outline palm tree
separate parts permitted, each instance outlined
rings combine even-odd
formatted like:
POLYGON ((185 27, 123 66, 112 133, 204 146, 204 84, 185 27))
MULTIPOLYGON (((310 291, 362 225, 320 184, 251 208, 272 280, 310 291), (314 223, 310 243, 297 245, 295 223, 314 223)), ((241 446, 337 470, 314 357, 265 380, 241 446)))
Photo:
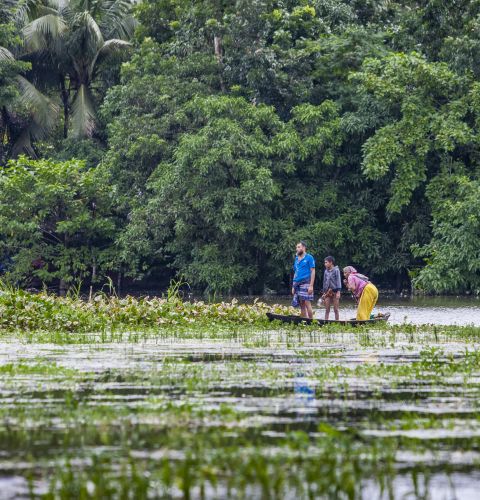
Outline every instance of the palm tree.
MULTIPOLYGON (((32 144, 32 140, 40 140, 46 137, 55 126, 58 110, 58 106, 50 99, 41 92, 20 73, 15 76, 16 89, 19 95, 18 99, 11 99, 9 103, 5 103, 0 110, 0 128, 5 143, 11 144, 10 155, 15 156, 21 153, 26 153, 32 156, 36 156, 32 144)), ((0 63, 11 62, 15 61, 13 54, 6 48, 0 46, 0 63)))
POLYGON ((71 128, 72 137, 87 137, 93 134, 96 124, 96 102, 92 84, 98 76, 101 64, 104 60, 122 52, 127 48, 135 27, 135 22, 131 12, 132 3, 128 0, 26 0, 17 13, 17 19, 23 27, 22 31, 24 39, 24 56, 32 62, 36 79, 50 82, 54 79, 60 91, 64 117, 64 138, 71 128))
POLYGON ((48 97, 43 94, 31 83, 24 76, 30 68, 30 64, 16 59, 10 48, 15 47, 17 40, 11 21, 11 12, 13 5, 13 0, 6 0, 4 4, 0 6, 0 162, 4 161, 8 156, 15 156, 21 153, 25 153, 35 156, 32 144, 32 139, 38 140, 43 138, 54 128, 58 114, 58 108, 48 97))

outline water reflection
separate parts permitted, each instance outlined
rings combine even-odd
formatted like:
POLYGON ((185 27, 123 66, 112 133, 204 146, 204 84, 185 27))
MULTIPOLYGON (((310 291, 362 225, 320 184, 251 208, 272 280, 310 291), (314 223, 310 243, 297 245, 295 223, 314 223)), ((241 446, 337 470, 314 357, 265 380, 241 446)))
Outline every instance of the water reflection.
MULTIPOLYGON (((480 304, 474 302, 468 307, 456 305, 457 306, 438 306, 426 305, 400 304, 396 301, 381 300, 373 312, 390 312, 390 324, 399 324, 408 323, 420 325, 425 324, 450 325, 460 325, 458 326, 471 325, 480 326, 480 304)), ((340 315, 344 318, 350 318, 355 316, 355 309, 351 307, 343 307, 340 315)), ((323 311, 318 309, 315 313, 316 317, 323 317, 323 311)))
POLYGON ((295 376, 294 383, 294 391, 297 401, 311 403, 315 401, 315 389, 313 385, 309 379, 305 377, 305 374, 301 372, 297 372, 295 376))

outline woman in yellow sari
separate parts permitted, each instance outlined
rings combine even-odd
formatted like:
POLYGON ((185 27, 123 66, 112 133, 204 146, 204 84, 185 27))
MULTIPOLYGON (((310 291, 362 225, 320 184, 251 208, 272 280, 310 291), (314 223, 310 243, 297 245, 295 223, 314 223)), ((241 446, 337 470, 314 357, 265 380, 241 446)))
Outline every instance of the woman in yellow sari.
POLYGON ((369 319, 378 299, 378 289, 371 283, 367 277, 357 272, 352 266, 348 266, 343 269, 343 271, 345 278, 345 286, 351 291, 355 298, 358 305, 356 319, 360 321, 370 320, 369 319))

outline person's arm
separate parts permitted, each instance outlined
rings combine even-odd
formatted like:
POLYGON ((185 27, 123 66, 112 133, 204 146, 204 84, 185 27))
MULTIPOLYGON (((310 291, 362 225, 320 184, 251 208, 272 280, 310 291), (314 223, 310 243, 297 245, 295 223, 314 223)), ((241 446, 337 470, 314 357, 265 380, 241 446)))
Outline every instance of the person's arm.
POLYGON ((292 266, 292 270, 290 275, 291 281, 290 279, 291 285, 291 291, 292 295, 295 295, 295 291, 294 287, 293 282, 295 275, 295 262, 294 260, 294 265, 292 266))
POLYGON ((311 268, 310 284, 308 289, 308 293, 311 294, 313 294, 314 285, 315 277, 315 267, 311 268))
POLYGON ((337 267, 335 275, 335 288, 341 290, 342 288, 342 283, 340 271, 337 267))
POLYGON ((346 283, 346 285, 347 289, 354 293, 356 289, 356 286, 353 279, 349 279, 351 278, 350 275, 346 283))

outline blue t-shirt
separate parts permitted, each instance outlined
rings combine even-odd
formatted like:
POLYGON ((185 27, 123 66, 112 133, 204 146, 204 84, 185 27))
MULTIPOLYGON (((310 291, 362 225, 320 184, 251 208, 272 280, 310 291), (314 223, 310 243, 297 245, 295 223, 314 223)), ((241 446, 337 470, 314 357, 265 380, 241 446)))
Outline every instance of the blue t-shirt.
POLYGON ((311 274, 311 269, 315 267, 315 263, 314 259, 310 254, 306 253, 303 259, 299 260, 298 256, 295 257, 294 265, 293 268, 294 272, 294 276, 293 281, 298 282, 306 280, 310 280, 311 274))

